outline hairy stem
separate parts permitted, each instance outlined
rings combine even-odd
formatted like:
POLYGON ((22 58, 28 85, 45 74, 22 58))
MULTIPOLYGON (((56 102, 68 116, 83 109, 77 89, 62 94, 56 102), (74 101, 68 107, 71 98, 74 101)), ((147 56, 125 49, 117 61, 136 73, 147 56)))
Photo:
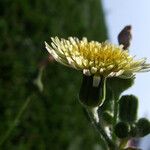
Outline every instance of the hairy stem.
POLYGON ((116 136, 114 132, 114 128, 117 122, 118 112, 118 96, 115 96, 114 99, 114 113, 113 124, 113 128, 112 139, 115 143, 116 141, 116 136))
POLYGON ((93 114, 91 113, 92 112, 87 109, 87 112, 89 116, 92 123, 97 130, 98 132, 104 139, 106 141, 108 146, 110 150, 118 150, 117 145, 114 143, 113 142, 106 133, 102 126, 101 126, 100 122, 97 122, 94 118, 93 114))

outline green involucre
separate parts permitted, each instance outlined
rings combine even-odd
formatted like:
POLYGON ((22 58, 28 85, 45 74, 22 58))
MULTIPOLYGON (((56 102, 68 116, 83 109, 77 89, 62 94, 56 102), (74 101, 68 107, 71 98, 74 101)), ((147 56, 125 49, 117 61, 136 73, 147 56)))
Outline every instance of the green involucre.
POLYGON ((106 79, 103 77, 100 78, 100 81, 97 87, 93 86, 93 76, 89 76, 83 75, 83 78, 79 94, 79 98, 82 104, 86 106, 93 107, 101 106, 103 103, 105 99, 106 89, 106 79))
POLYGON ((124 95, 124 97, 123 95, 119 101, 119 119, 122 121, 128 122, 132 123, 136 121, 137 117, 138 105, 138 101, 137 97, 136 97, 133 95, 124 95))

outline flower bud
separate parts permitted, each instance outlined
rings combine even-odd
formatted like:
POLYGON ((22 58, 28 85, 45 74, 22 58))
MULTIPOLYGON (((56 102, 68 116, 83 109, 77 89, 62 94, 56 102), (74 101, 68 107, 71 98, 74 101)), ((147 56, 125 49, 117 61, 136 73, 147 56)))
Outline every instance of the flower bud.
POLYGON ((129 130, 129 126, 128 123, 124 122, 120 122, 116 124, 114 128, 114 131, 117 137, 120 138, 124 138, 128 137, 129 130))
POLYGON ((149 120, 145 118, 142 118, 138 120, 137 124, 138 132, 138 136, 142 137, 148 135, 150 132, 150 124, 149 120))
POLYGON ((100 77, 90 76, 83 75, 83 78, 79 94, 79 98, 82 104, 86 106, 93 107, 101 106, 103 103, 105 99, 106 84, 105 86, 106 79, 104 77, 100 77))
POLYGON ((129 24, 127 27, 126 25, 120 33, 119 32, 118 39, 119 45, 121 45, 122 44, 124 49, 128 49, 129 45, 130 47, 130 42, 132 37, 131 32, 131 28, 132 28, 129 24))
POLYGON ((119 116, 120 120, 132 123, 135 121, 136 121, 137 117, 138 105, 138 101, 137 97, 136 97, 133 95, 125 95, 124 97, 123 95, 119 101, 119 116))

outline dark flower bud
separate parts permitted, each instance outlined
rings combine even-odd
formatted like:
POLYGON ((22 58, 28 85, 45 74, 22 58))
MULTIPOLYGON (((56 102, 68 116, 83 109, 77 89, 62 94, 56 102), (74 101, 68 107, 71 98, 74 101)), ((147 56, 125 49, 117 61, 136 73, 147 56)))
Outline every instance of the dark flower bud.
POLYGON ((96 77, 92 76, 89 76, 83 75, 83 78, 79 94, 79 98, 82 104, 86 106, 93 107, 101 106, 103 103, 105 99, 105 98, 106 84, 105 86, 106 79, 103 77, 98 77, 96 82, 95 79, 96 81, 96 77))
POLYGON ((130 47, 130 42, 132 37, 131 32, 131 27, 129 24, 127 27, 126 25, 120 33, 119 32, 118 39, 119 45, 123 44, 121 45, 123 45, 123 49, 128 49, 129 45, 130 47))
POLYGON ((124 122, 120 122, 116 124, 114 128, 114 131, 115 133, 118 138, 124 138, 128 137, 129 131, 129 127, 128 123, 124 122))
POLYGON ((133 95, 125 95, 124 97, 123 95, 119 101, 119 116, 120 120, 127 122, 134 123, 132 122, 136 121, 137 117, 138 105, 138 101, 137 97, 136 97, 133 95))
POLYGON ((150 132, 150 124, 149 120, 145 118, 142 118, 138 120, 137 124, 138 132, 138 136, 142 137, 148 135, 150 132))

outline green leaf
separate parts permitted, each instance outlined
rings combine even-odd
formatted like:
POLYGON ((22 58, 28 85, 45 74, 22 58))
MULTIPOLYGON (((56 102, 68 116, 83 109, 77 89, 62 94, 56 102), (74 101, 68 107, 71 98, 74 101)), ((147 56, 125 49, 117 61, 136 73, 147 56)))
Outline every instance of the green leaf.
MULTIPOLYGON (((107 87, 111 88, 112 94, 113 92, 114 97, 119 97, 121 94, 123 92, 129 88, 134 84, 134 78, 125 79, 114 77, 112 78, 108 78, 107 81, 107 87)), ((107 91, 106 92, 107 94, 107 91)))

